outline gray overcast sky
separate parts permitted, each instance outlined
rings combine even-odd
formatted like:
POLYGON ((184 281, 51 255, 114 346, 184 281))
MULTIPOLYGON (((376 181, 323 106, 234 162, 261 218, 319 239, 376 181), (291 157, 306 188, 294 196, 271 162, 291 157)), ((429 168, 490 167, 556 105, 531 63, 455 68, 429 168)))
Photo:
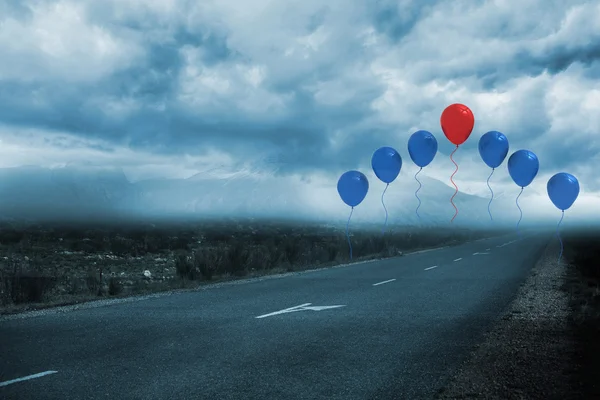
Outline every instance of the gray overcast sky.
MULTIPOLYGON (((49 166, 84 163, 122 167, 132 180, 154 177, 187 177, 213 168, 259 172, 261 167, 284 178, 311 184, 339 207, 334 181, 347 169, 362 169, 376 186, 370 167, 371 153, 382 145, 398 148, 405 162, 397 190, 408 184, 413 195, 412 167, 406 148, 409 135, 420 128, 434 132, 440 144, 440 154, 423 173, 447 183, 453 167, 447 156, 452 147, 440 131, 439 118, 443 108, 456 101, 470 106, 476 117, 475 131, 455 156, 460 168, 455 180, 464 192, 487 196, 486 178, 490 170, 481 162, 477 150, 477 139, 488 130, 499 130, 508 136, 512 151, 525 147, 535 152, 541 161, 540 173, 523 200, 552 210, 544 188, 550 175, 564 170, 578 176, 583 190, 573 212, 599 210, 600 179, 595 175, 600 158, 600 3, 596 1, 540 0, 455 1, 293 0, 230 0, 200 1, 156 0, 49 1, 5 0, 0 3, 0 167, 34 164, 49 166)), ((518 193, 503 165, 493 179, 497 192, 510 197, 518 193)))

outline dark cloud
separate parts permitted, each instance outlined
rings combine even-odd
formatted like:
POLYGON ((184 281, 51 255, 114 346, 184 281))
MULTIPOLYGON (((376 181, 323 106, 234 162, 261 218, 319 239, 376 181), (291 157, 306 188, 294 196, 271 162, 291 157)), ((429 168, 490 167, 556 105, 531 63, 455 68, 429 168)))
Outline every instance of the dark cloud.
POLYGON ((24 1, 20 0, 5 0, 0 3, 0 20, 10 17, 18 20, 25 21, 32 16, 31 8, 24 1))
POLYGON ((546 71, 551 74, 557 74, 563 72, 568 68, 575 63, 579 63, 586 67, 589 67, 600 59, 600 41, 596 40, 591 40, 584 46, 579 46, 574 48, 570 48, 565 45, 560 45, 549 49, 538 55, 534 54, 530 51, 524 50, 520 51, 515 55, 514 60, 515 64, 519 66, 519 70, 526 71, 531 75, 538 75, 546 71))
POLYGON ((554 170, 563 170, 587 164, 586 160, 592 160, 600 151, 600 145, 594 136, 569 135, 567 131, 564 134, 536 142, 534 152, 539 152, 544 154, 544 164, 554 170))
MULTIPOLYGON (((277 174, 351 168, 368 164, 371 152, 382 145, 397 146, 406 159, 405 144, 413 130, 428 129, 438 137, 440 152, 446 157, 453 149, 440 131, 439 116, 445 105, 455 102, 471 103, 477 112, 477 124, 471 139, 461 147, 461 153, 475 152, 480 134, 497 129, 509 135, 512 151, 536 143, 545 163, 564 169, 575 161, 600 155, 600 147, 585 144, 584 134, 565 131, 563 137, 578 136, 563 142, 545 142, 546 135, 555 135, 549 93, 553 82, 541 78, 545 72, 558 77, 572 73, 571 65, 583 66, 577 78, 596 82, 599 76, 600 41, 568 40, 590 32, 561 26, 571 8, 558 1, 540 11, 539 18, 532 14, 536 8, 527 9, 528 17, 510 7, 495 7, 486 2, 469 3, 468 9, 432 1, 380 1, 355 3, 294 2, 293 14, 275 5, 240 12, 240 4, 180 2, 175 8, 150 2, 142 7, 121 1, 79 2, 88 31, 80 33, 101 56, 94 59, 73 51, 82 60, 59 60, 14 34, 12 41, 24 40, 21 54, 0 35, 0 49, 10 49, 13 62, 30 75, 22 80, 0 70, 0 121, 7 125, 36 128, 106 141, 109 145, 89 145, 108 153, 113 145, 165 155, 204 154, 218 148, 238 160, 263 156, 278 166, 277 174)), ((27 6, 28 2, 10 1, 1 4, 0 13, 27 25, 45 17, 27 6)), ((44 27, 58 30, 61 21, 49 21, 44 27)), ((65 36, 62 47, 73 45, 65 36)))
POLYGON ((439 1, 433 0, 409 1, 387 0, 375 0, 369 8, 373 14, 373 20, 374 26, 378 33, 382 33, 394 43, 399 41, 411 32, 415 25, 420 21, 424 14, 430 10, 432 6, 439 1))
POLYGON ((325 23, 327 15, 330 11, 330 9, 326 7, 322 7, 322 8, 315 12, 310 15, 306 28, 309 33, 313 33, 314 32, 325 23))

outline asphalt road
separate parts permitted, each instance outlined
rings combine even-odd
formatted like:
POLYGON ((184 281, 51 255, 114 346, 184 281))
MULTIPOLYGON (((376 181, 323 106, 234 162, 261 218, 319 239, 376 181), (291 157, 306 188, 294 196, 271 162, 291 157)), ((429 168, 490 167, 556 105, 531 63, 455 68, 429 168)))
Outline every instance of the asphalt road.
POLYGON ((381 261, 360 264, 235 285, 225 285, 203 290, 101 307, 20 319, 0 320, 0 399, 311 399, 431 399, 510 301, 540 255, 548 237, 540 234, 531 236, 503 236, 381 261), (293 307, 291 312, 275 313, 293 307), (39 372, 47 375, 30 378, 39 372))

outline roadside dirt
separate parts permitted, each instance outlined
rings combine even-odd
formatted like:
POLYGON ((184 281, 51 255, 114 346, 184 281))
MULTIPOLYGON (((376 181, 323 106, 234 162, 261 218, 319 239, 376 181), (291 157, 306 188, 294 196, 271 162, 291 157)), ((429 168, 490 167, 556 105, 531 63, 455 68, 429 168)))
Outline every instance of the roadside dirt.
POLYGON ((575 332, 570 321, 571 294, 565 284, 569 270, 567 262, 563 259, 558 263, 559 246, 553 243, 547 247, 526 281, 522 284, 516 297, 491 331, 487 333, 482 343, 474 349, 459 371, 438 394, 437 399, 530 399, 559 400, 593 398, 585 396, 577 378, 580 372, 580 349, 575 332))

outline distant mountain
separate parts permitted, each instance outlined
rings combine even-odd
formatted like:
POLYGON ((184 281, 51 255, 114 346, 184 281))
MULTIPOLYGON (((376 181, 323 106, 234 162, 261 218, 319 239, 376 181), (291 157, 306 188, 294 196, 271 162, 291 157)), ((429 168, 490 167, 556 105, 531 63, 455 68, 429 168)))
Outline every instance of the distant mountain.
MULTIPOLYGON (((256 171, 234 172, 222 170, 212 170, 184 179, 154 179, 131 183, 120 169, 81 167, 70 167, 51 169, 36 167, 0 168, 0 215, 5 218, 25 218, 34 220, 55 219, 102 219, 117 215, 155 216, 174 215, 187 215, 197 217, 213 217, 218 215, 252 217, 289 217, 341 221, 347 217, 348 208, 339 201, 335 188, 312 192, 310 184, 300 185, 290 180, 257 175, 256 171)), ((417 186, 393 184, 386 195, 386 204, 390 216, 389 223, 404 224, 436 224, 448 222, 455 212, 449 201, 455 190, 435 179, 422 177, 423 189, 419 192, 422 201, 420 222, 415 213, 417 201, 413 194, 417 186)), ((487 199, 459 192, 454 201, 459 210, 456 222, 463 224, 488 223, 487 199)), ((377 221, 384 217, 380 199, 382 187, 373 183, 364 205, 357 206, 356 221, 377 221)), ((495 213, 501 214, 501 209, 495 205, 495 213)))
POLYGON ((0 212, 6 217, 39 219, 68 217, 73 218, 102 218, 103 215, 129 211, 134 208, 140 197, 137 187, 127 180, 123 172, 119 169, 75 168, 62 168, 50 169, 33 166, 0 169, 0 212))
POLYGON ((153 212, 179 212, 210 216, 221 214, 229 215, 274 216, 286 215, 293 211, 297 217, 308 217, 310 213, 306 209, 296 186, 285 181, 277 182, 276 186, 269 178, 259 178, 245 174, 234 174, 224 177, 215 177, 208 174, 203 174, 184 179, 160 179, 141 181, 135 184, 143 195, 144 208, 153 212))

